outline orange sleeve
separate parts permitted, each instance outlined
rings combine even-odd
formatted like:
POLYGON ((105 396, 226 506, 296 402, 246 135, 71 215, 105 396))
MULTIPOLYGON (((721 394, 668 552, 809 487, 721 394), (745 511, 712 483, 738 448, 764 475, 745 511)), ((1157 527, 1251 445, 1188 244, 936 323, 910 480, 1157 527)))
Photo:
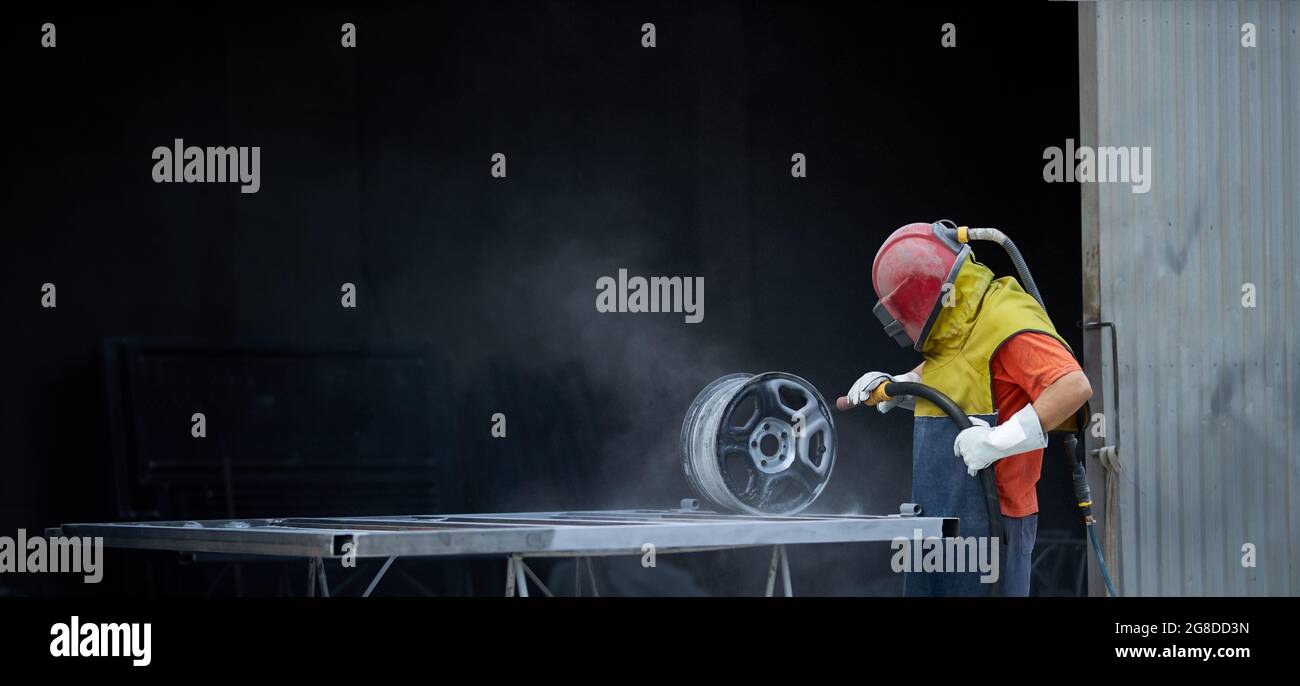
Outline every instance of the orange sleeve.
POLYGON ((1066 374, 1082 370, 1071 353, 1062 343, 1049 335, 1035 332, 1024 332, 1011 337, 1002 345, 993 360, 992 369, 995 380, 1007 382, 1019 387, 1028 397, 1029 402, 1035 401, 1046 388, 1066 374))

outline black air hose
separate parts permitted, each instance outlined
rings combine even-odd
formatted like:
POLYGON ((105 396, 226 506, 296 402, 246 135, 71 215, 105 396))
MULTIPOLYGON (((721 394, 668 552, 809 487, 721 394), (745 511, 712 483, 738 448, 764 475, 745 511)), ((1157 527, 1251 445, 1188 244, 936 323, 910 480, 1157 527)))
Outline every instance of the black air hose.
MULTIPOLYGON (((924 398, 938 407, 962 430, 972 427, 973 423, 963 410, 950 398, 938 390, 924 384, 913 382, 885 382, 882 386, 884 395, 888 397, 907 395, 924 398)), ((984 494, 989 527, 989 535, 1005 543, 1003 523, 993 467, 991 466, 978 472, 984 494)), ((994 584, 993 595, 1000 595, 1001 582, 999 576, 999 581, 994 584)))

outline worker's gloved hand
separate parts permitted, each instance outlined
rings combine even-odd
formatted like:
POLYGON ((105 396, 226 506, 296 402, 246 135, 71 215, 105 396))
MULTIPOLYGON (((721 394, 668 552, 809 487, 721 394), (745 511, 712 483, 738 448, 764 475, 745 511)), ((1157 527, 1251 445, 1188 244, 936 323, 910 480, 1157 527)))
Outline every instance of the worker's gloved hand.
MULTIPOLYGON (((865 374, 854 383, 847 395, 850 406, 856 406, 866 401, 872 392, 882 383, 887 381, 898 382, 920 382, 920 376, 913 372, 909 372, 895 376, 884 372, 873 371, 865 374)), ((905 395, 891 397, 890 399, 875 405, 876 409, 883 414, 901 405, 909 409, 914 406, 914 397, 905 395)))
POLYGON ((960 432, 954 442, 954 453, 962 458, 968 469, 968 474, 973 477, 976 473, 1002 458, 1045 447, 1048 441, 1033 405, 1029 404, 998 427, 990 427, 985 420, 974 417, 970 418, 975 425, 960 432))

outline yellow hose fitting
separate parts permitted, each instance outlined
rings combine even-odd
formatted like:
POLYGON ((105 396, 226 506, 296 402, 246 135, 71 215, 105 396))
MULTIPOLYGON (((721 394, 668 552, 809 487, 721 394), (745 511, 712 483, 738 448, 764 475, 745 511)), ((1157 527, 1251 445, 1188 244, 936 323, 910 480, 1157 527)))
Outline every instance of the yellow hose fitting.
POLYGON ((964 226, 957 227, 957 241, 962 244, 968 243, 968 227, 964 226))
POLYGON ((889 382, 883 382, 877 386, 870 394, 866 401, 867 406, 874 406, 881 402, 889 400, 891 396, 885 391, 885 388, 889 382))

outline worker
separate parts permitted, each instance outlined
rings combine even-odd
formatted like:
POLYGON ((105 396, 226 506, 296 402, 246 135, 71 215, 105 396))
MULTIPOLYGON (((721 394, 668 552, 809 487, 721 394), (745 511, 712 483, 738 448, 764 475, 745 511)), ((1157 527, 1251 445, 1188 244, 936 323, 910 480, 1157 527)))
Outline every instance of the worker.
MULTIPOLYGON (((879 300, 873 312, 900 345, 912 346, 924 360, 907 373, 866 372, 853 384, 847 397, 850 407, 866 402, 874 389, 886 381, 917 381, 950 396, 975 424, 961 431, 933 402, 901 395, 875 405, 882 414, 902 405, 914 411, 912 499, 929 515, 959 517, 962 536, 989 536, 988 509, 977 471, 993 468, 1005 535, 1000 544, 1005 560, 1000 571, 1001 595, 1028 596, 1031 558, 1037 531, 1037 488, 1048 431, 1068 422, 1091 396, 1091 387, 1067 343, 1059 335, 1041 305, 1012 277, 994 278, 991 270, 975 260, 962 228, 953 232, 942 224, 912 223, 895 230, 877 251, 872 267, 872 283, 879 300)), ((906 595, 985 595, 988 591, 976 572, 909 572, 904 580, 906 595)))

